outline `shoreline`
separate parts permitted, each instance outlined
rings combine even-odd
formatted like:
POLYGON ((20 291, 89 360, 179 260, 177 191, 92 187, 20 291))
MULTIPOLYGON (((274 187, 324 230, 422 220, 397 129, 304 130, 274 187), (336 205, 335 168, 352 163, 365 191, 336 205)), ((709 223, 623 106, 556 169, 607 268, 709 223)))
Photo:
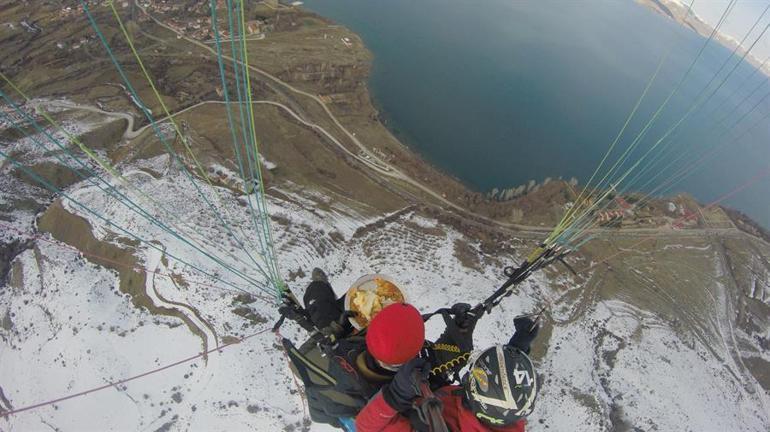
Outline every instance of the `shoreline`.
MULTIPOLYGON (((678 0, 634 0, 635 2, 660 15, 672 20, 683 27, 691 30, 704 38, 708 38, 714 28, 711 24, 702 19, 697 13, 691 12, 686 20, 686 15, 687 7, 684 3, 678 0)), ((746 51, 746 48, 740 44, 738 40, 720 30, 715 33, 714 40, 725 48, 731 51, 735 49, 737 54, 743 55, 746 51)), ((770 78, 770 69, 766 68, 764 63, 751 52, 746 57, 746 62, 755 68, 766 77, 770 78)))
MULTIPOLYGON (((432 170, 450 182, 461 185, 463 189, 461 193, 478 195, 483 200, 499 204, 511 204, 514 209, 518 207, 513 201, 520 197, 525 196, 531 191, 532 187, 538 188, 552 182, 565 184, 565 190, 574 187, 579 187, 574 178, 566 179, 561 176, 552 176, 541 179, 530 179, 522 184, 511 186, 499 185, 487 190, 481 190, 468 183, 430 159, 429 155, 424 154, 414 143, 415 139, 399 129, 382 105, 378 101, 376 95, 371 86, 374 65, 374 54, 359 35, 342 24, 309 9, 304 5, 300 8, 307 13, 317 16, 335 25, 343 28, 355 35, 371 58, 368 67, 369 73, 363 82, 369 102, 380 124, 397 143, 428 169, 432 170), (524 193, 517 194, 510 198, 503 200, 496 200, 495 196, 502 197, 506 191, 511 191, 524 188, 524 193)), ((745 215, 742 210, 725 205, 719 205, 729 210, 731 214, 742 213, 741 217, 734 221, 750 219, 752 223, 752 234, 757 235, 757 228, 765 232, 760 236, 768 237, 769 228, 745 215)), ((654 198, 655 201, 671 201, 682 195, 691 196, 691 193, 681 191, 673 191, 668 195, 654 198)), ((464 206, 470 213, 479 214, 479 212, 471 207, 464 206)), ((637 0, 638 4, 644 6, 646 0, 637 0)), ((724 41, 717 37, 717 42, 724 45, 724 41)), ((634 195, 642 192, 628 192, 628 195, 634 195)), ((758 65, 751 63, 754 68, 758 65)), ((760 69, 764 74, 768 73, 760 69)), ((692 30, 697 32, 697 28, 692 30)))
POLYGON ((429 167, 434 170, 460 184, 466 188, 468 192, 473 193, 485 194, 490 191, 478 190, 457 176, 449 172, 434 162, 430 160, 429 156, 424 154, 412 143, 418 139, 409 137, 406 132, 399 130, 395 125, 394 121, 388 116, 387 112, 378 101, 369 84, 372 77, 366 83, 366 90, 369 95, 369 101, 374 109, 379 122, 402 147, 411 153, 429 167))
MULTIPOLYGON (((316 184, 330 193, 345 191, 349 197, 373 208, 391 208, 396 201, 395 194, 413 203, 434 205, 443 211, 456 211, 460 216, 506 229, 543 231, 559 222, 566 208, 577 196, 568 181, 533 182, 494 193, 480 192, 432 162, 415 147, 392 123, 369 87, 374 63, 372 54, 359 35, 329 19, 303 8, 286 7, 277 11, 258 4, 253 11, 268 35, 249 44, 252 58, 260 60, 249 65, 254 74, 255 100, 284 109, 277 115, 317 135, 317 159, 307 159, 306 148, 291 159, 283 158, 283 167, 293 170, 315 169, 313 176, 278 173, 277 178, 298 180, 298 184, 316 184), (352 177, 334 178, 341 167, 358 171, 361 177, 380 185, 382 192, 374 194, 352 177), (335 153, 334 161, 327 157, 335 153)), ((216 74, 213 49, 165 23, 179 17, 189 20, 196 16, 168 14, 150 7, 146 10, 139 6, 142 33, 153 33, 139 40, 151 46, 159 43, 181 51, 172 64, 177 69, 195 67, 202 78, 216 74), (209 61, 201 63, 198 57, 205 57, 209 61)), ((61 82, 58 92, 71 94, 74 102, 92 104, 100 101, 106 111, 136 113, 136 107, 100 76, 106 72, 87 69, 79 82, 65 81, 60 72, 40 66, 39 71, 51 74, 49 81, 36 81, 29 93, 45 97, 52 82, 61 82)), ((168 102, 171 112, 180 113, 205 101, 220 100, 209 82, 193 82, 173 68, 166 72, 168 102)), ((280 156, 282 142, 292 140, 277 124, 266 124, 263 129, 269 161, 280 156)), ((653 203, 655 221, 648 224, 649 216, 635 217, 628 223, 632 227, 655 227, 665 225, 666 214, 658 203, 653 203)), ((200 128, 207 135, 223 125, 203 115, 215 109, 212 105, 181 116, 203 118, 200 128)), ((229 157, 223 151, 224 142, 212 142, 199 148, 208 160, 218 160, 229 157)), ((39 54, 41 60, 58 59, 68 65, 72 58, 52 49, 39 54)), ((157 50, 158 57, 148 56, 150 62, 166 62, 163 50, 157 50)), ((666 197, 666 201, 693 202, 679 197, 666 197)), ((149 95, 140 94, 143 100, 153 100, 149 95)), ((149 109, 159 113, 159 108, 153 104, 149 109)), ((117 158, 131 155, 120 151, 117 158)), ((267 173, 268 182, 275 175, 267 173)))

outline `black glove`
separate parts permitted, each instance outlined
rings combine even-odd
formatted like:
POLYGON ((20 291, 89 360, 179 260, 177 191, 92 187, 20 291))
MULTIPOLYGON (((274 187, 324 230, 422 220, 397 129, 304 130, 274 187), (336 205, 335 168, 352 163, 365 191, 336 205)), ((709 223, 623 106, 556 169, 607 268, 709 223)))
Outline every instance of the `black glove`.
POLYGON ((349 318, 357 316, 357 312, 351 311, 344 311, 336 321, 332 321, 328 326, 320 329, 320 332, 330 340, 330 341, 335 342, 342 338, 346 337, 352 330, 352 326, 350 323, 349 318))
POLYGON ((531 319, 527 317, 520 317, 514 319, 515 332, 508 344, 519 349, 525 353, 529 354, 531 346, 539 331, 539 324, 537 324, 531 319))
POLYGON ((340 337, 345 329, 336 322, 331 322, 329 326, 320 329, 320 332, 325 336, 329 338, 333 341, 340 337))
POLYGON ((463 303, 458 303, 448 310, 441 310, 440 312, 447 328, 431 347, 430 356, 432 367, 440 369, 441 373, 433 375, 430 384, 436 388, 452 383, 452 375, 458 372, 465 365, 465 361, 459 361, 462 355, 473 350, 473 333, 477 322, 480 316, 471 312, 471 306, 463 303))
POLYGON ((290 296, 284 295, 282 297, 283 302, 278 309, 280 315, 288 319, 296 322, 306 330, 312 332, 314 329, 313 325, 296 302, 290 296))
POLYGON ((441 314, 446 326, 446 330, 438 339, 436 343, 455 345, 459 347, 461 352, 469 352, 473 350, 473 333, 479 317, 470 312, 470 305, 462 303, 457 303, 448 311, 442 311, 441 314))
POLYGON ((302 318, 303 318, 302 314, 298 312, 295 308, 289 305, 284 304, 278 308, 279 314, 285 317, 290 320, 297 321, 302 318))
POLYGON ((382 388, 383 397, 388 405, 399 412, 405 412, 412 408, 413 402, 415 399, 421 396, 420 383, 427 382, 427 378, 430 372, 430 367, 428 361, 422 358, 415 358, 401 366, 391 382, 382 388))

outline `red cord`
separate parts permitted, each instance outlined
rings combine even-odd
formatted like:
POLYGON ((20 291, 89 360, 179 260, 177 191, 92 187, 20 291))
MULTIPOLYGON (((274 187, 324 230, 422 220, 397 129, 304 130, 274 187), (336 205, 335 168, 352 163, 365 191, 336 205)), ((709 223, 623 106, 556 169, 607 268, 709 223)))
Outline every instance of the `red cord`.
POLYGON ((52 400, 31 405, 21 408, 12 410, 4 413, 0 413, 0 418, 39 408, 83 396, 115 386, 129 382, 143 377, 157 373, 188 362, 195 360, 204 356, 224 349, 232 345, 240 343, 246 340, 269 331, 271 329, 268 328, 234 341, 184 359, 147 372, 87 390, 65 396, 52 400))

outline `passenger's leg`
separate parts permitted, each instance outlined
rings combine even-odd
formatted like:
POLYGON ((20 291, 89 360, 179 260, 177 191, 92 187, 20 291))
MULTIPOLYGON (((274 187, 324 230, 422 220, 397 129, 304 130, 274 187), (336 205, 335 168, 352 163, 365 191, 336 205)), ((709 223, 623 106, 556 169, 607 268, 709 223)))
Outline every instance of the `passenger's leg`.
POLYGON ((339 305, 335 294, 330 284, 324 281, 313 281, 307 288, 303 299, 304 305, 310 316, 311 320, 317 328, 322 329, 337 321, 340 317, 343 311, 339 305))

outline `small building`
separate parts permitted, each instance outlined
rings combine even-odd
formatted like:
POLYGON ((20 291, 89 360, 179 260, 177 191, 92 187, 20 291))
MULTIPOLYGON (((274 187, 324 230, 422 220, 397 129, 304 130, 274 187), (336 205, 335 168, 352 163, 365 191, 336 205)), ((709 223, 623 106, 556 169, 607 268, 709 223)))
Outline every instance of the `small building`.
POLYGON ((597 215, 597 219, 601 227, 602 226, 620 226, 624 217, 624 212, 620 210, 610 210, 602 212, 597 215))

